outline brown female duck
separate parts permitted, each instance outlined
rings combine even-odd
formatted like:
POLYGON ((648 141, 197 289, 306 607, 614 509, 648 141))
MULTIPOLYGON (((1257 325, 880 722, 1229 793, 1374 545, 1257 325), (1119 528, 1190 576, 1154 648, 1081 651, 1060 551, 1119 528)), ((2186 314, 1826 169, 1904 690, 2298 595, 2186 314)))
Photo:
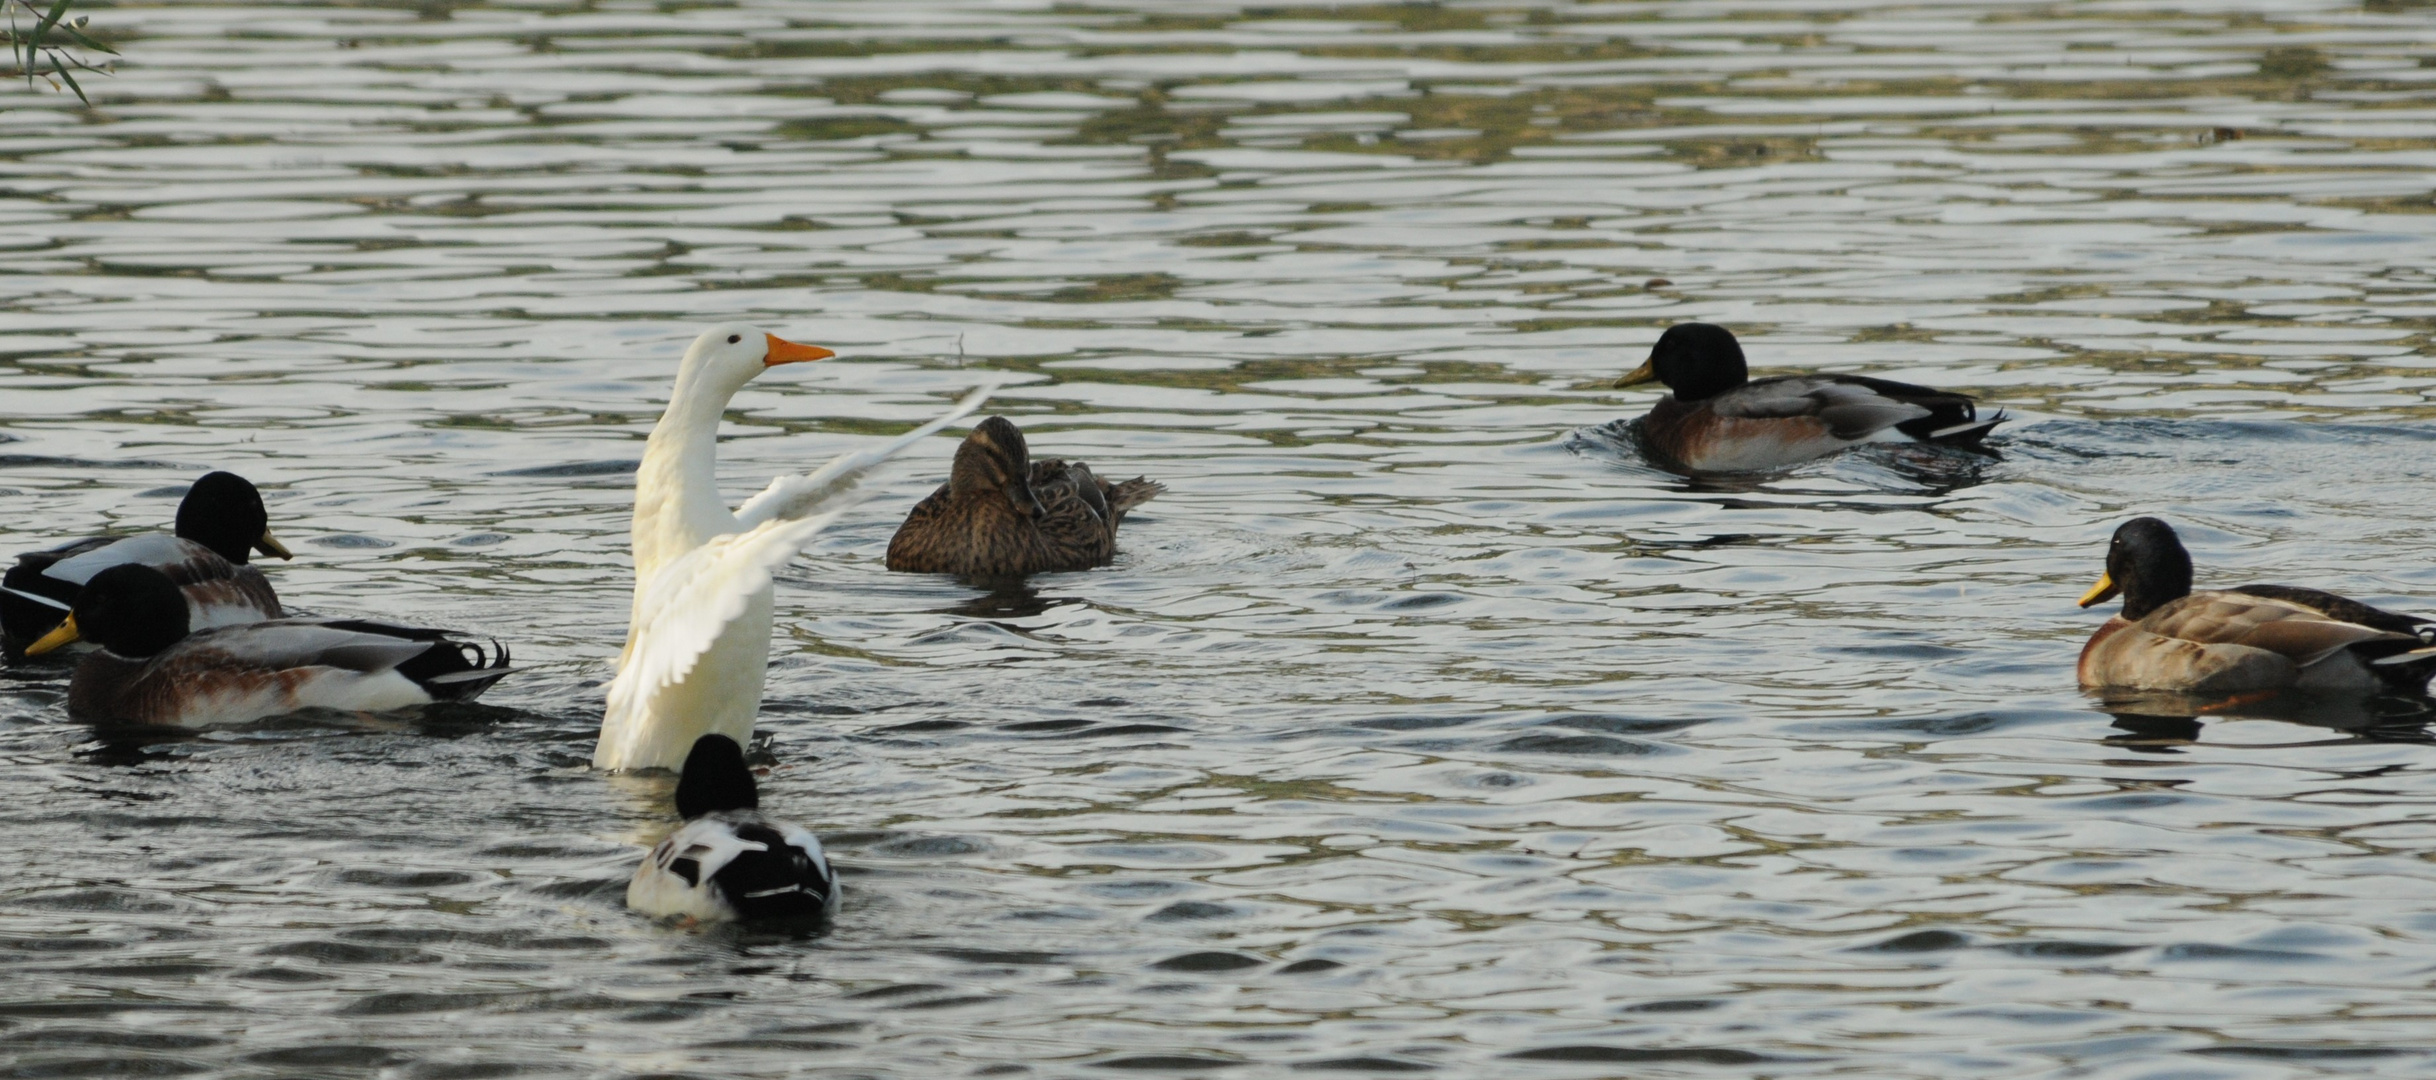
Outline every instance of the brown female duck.
POLYGON ((915 506, 888 546, 886 565, 892 571, 998 577, 1095 568, 1111 562, 1117 530, 1126 512, 1165 491, 1165 485, 1139 477, 1117 484, 1099 478, 1082 462, 1030 459, 1022 431, 1004 418, 992 416, 978 425, 958 448, 948 482, 915 506))
POLYGON ((2082 685, 2205 694, 2231 694, 2278 689, 2421 693, 2436 673, 2436 619, 2384 611, 2332 593, 2289 585, 2251 585, 2225 590, 2192 591, 2192 560, 2171 527, 2159 519, 2142 516, 2120 526, 2110 543, 2104 575, 2079 602, 2084 608, 2122 594, 2123 610, 2094 633, 2081 654, 2077 674, 2082 685))

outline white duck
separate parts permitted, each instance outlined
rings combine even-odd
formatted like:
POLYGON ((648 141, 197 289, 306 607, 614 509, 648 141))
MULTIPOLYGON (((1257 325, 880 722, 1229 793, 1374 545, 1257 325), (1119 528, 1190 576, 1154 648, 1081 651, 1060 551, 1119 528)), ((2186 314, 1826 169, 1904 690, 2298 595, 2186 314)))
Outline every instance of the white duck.
POLYGON ((651 434, 638 472, 632 530, 636 583, 627 642, 607 694, 607 710, 592 764, 600 769, 678 768, 701 735, 722 733, 740 744, 748 742, 760 704, 772 627, 772 574, 845 508, 849 491, 863 472, 980 407, 990 388, 970 392, 951 412, 875 450, 849 453, 808 475, 780 477, 731 514, 715 486, 717 429, 731 395, 767 367, 833 357, 831 350, 789 342, 746 325, 726 324, 704 332, 688 347, 665 412, 651 434))

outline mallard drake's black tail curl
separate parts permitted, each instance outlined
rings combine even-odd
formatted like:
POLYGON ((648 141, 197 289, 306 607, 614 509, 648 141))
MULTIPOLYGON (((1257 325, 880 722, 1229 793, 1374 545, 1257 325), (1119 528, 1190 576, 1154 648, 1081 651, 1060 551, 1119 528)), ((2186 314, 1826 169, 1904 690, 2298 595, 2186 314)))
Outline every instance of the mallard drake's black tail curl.
POLYGON ((2260 585, 2193 592, 2191 559, 2172 528, 2160 519, 2142 516, 2119 526, 2109 546, 2105 573, 2079 602, 2084 608, 2121 594, 2123 610, 2092 635, 2081 655, 2077 671, 2082 685, 2211 694, 2283 689, 2423 693, 2436 673, 2436 619, 2385 611, 2335 594, 2300 586, 2260 585))
POLYGON ((1083 570, 1105 565, 1113 559, 1116 532, 1126 512, 1166 491, 1165 485, 1139 477, 1116 484, 1100 478, 1083 462, 1031 459, 1022 431, 1002 417, 989 417, 976 427, 957 450, 949 481, 919 503, 890 541, 886 564, 891 571, 954 574, 972 577, 1010 577, 1039 572, 1083 570))

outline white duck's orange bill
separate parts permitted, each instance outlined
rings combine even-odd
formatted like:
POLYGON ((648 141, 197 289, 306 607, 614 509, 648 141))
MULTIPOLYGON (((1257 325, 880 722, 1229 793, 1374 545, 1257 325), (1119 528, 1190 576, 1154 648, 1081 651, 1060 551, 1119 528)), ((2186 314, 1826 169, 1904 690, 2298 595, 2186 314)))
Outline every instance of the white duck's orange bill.
POLYGON ((765 334, 768 343, 764 366, 773 366, 790 363, 818 361, 836 356, 834 351, 821 347, 799 344, 765 334))

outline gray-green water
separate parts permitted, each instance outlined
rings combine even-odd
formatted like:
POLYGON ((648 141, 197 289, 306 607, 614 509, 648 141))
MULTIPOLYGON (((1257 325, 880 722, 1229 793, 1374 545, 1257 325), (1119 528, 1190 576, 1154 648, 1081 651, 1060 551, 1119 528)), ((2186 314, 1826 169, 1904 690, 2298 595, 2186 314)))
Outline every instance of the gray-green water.
POLYGON ((89 112, 21 87, 0 93, 0 551, 167 520, 181 485, 212 466, 256 478, 300 557, 271 571, 293 604, 473 628, 509 639, 526 668, 469 710, 125 743, 64 719, 64 667, 0 670, 0 1068, 22 1076, 1228 1075, 2091 1077, 2436 1076, 2435 747, 2258 718, 2121 727, 2073 687, 2073 656, 2103 615, 2074 608, 2120 518, 2168 515, 2212 581, 2305 581, 2408 610, 2436 608, 2436 10, 2417 3, 1934 5, 1738 1, 1545 5, 1490 3, 1293 9, 1187 2, 124 6, 94 11, 129 57, 89 112), (770 373, 738 397, 721 469, 732 497, 918 421, 985 376, 1037 448, 1173 487, 1128 526, 1117 565, 1000 597, 879 567, 893 519, 943 475, 950 441, 919 447, 780 586, 765 804, 828 835, 850 899, 825 936, 671 931, 621 910, 622 877, 667 819, 665 783, 583 769, 627 602, 625 475, 695 329, 738 316, 845 357, 770 373), (1674 320, 1733 325, 1760 366, 1860 371, 1969 389, 2014 412, 1997 460, 1855 455, 1753 485, 1690 485, 1647 466, 1605 427, 1651 398, 1601 389, 1674 320))

